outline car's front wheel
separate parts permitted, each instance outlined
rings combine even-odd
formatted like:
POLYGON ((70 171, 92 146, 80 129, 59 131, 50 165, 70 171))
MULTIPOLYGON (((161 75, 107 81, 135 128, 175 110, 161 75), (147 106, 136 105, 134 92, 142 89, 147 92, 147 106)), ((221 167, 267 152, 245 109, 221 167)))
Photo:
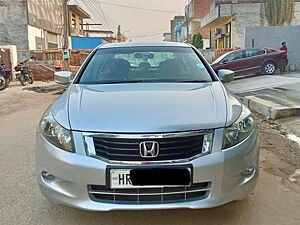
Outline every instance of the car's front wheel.
POLYGON ((263 69, 264 74, 271 75, 275 74, 276 70, 276 64, 273 62, 268 62, 264 64, 263 69))

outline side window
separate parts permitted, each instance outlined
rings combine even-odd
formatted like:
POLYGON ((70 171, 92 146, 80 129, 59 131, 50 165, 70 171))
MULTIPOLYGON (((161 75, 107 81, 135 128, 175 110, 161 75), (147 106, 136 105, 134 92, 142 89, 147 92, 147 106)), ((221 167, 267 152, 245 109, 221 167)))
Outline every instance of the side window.
POLYGON ((257 55, 263 55, 267 52, 263 49, 258 49, 257 51, 257 55))
POLYGON ((265 50, 263 49, 248 49, 250 50, 246 50, 246 55, 245 53, 246 57, 251 57, 265 54, 265 50))
POLYGON ((242 51, 238 51, 240 52, 236 52, 232 53, 226 57, 223 61, 226 62, 224 61, 229 62, 234 61, 240 59, 244 58, 243 57, 242 51))

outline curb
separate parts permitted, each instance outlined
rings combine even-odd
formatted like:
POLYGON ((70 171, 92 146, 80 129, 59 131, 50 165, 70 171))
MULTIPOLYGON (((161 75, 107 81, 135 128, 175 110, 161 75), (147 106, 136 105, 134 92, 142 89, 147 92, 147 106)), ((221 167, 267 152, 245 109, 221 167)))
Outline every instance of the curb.
POLYGON ((295 116, 299 116, 300 114, 300 106, 296 107, 297 106, 293 107, 283 106, 279 104, 263 99, 253 96, 248 96, 244 98, 244 102, 247 107, 252 111, 264 116, 268 119, 275 120, 282 118, 290 117, 295 116))

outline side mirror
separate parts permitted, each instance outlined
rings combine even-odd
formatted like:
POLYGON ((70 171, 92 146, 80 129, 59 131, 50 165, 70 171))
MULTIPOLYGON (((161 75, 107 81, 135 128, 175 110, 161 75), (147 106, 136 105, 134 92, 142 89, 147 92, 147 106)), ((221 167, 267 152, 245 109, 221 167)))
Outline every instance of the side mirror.
POLYGON ((55 72, 54 74, 54 78, 55 82, 59 84, 63 84, 65 85, 71 83, 71 82, 73 79, 72 72, 68 71, 61 71, 59 72, 55 72))
POLYGON ((233 81, 235 73, 234 71, 222 69, 218 71, 218 75, 219 79, 223 82, 221 83, 228 83, 232 81, 233 81))

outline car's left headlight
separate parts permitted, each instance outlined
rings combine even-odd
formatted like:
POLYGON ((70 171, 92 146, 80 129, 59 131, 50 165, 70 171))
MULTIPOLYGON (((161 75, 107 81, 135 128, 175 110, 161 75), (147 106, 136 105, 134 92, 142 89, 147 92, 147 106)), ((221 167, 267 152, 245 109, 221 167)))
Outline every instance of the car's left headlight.
POLYGON ((56 122, 51 113, 50 108, 43 115, 39 125, 40 130, 43 137, 48 141, 55 146, 59 148, 70 152, 74 152, 74 148, 72 132, 71 131, 66 129, 56 122))
POLYGON ((255 120, 252 114, 248 108, 244 106, 241 114, 238 120, 230 126, 226 128, 225 127, 223 145, 223 149, 227 149, 235 145, 236 145, 246 139, 252 132, 255 128, 256 125, 255 120))

